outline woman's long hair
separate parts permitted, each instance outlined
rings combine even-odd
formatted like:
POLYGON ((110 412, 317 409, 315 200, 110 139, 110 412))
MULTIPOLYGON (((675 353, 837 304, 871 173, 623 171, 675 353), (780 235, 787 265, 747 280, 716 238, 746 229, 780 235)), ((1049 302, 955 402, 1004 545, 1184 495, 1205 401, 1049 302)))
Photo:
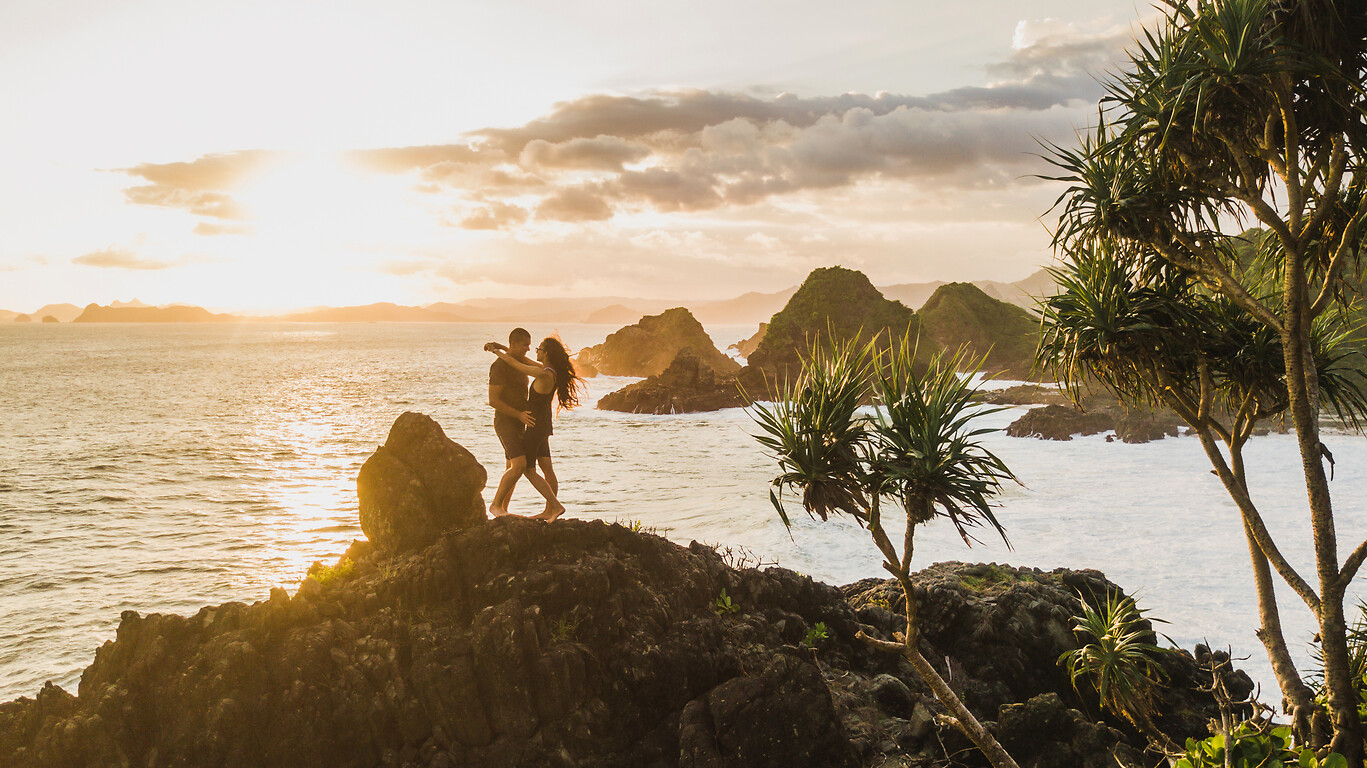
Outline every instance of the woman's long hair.
POLYGON ((563 343, 557 337, 546 337, 542 343, 546 357, 546 364, 554 370, 556 378, 556 392, 559 410, 574 408, 580 404, 580 397, 584 388, 584 379, 576 373, 568 352, 563 343))

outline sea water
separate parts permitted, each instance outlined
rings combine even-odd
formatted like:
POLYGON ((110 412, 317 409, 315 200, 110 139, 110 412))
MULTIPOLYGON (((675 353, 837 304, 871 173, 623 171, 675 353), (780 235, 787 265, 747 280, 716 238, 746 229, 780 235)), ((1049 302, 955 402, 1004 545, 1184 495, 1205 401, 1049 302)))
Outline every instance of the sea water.
MULTIPOLYGON (((506 338, 507 324, 427 324, 29 325, 0 325, 0 701, 34 693, 46 679, 72 689, 100 643, 112 639, 121 611, 192 613, 207 604, 265 599, 271 587, 296 588, 313 561, 333 562, 361 532, 357 521, 356 474, 399 414, 408 410, 430 414, 496 476, 503 463, 486 402, 489 356, 482 343, 506 338)), ((1096 436, 1057 443, 992 434, 983 439, 1021 479, 1005 489, 997 515, 1008 531, 1010 547, 984 530, 970 550, 948 523, 928 525, 917 533, 916 566, 944 560, 987 561, 1042 568, 1097 568, 1134 595, 1175 644, 1229 647, 1274 704, 1278 697, 1266 656, 1254 636, 1258 611, 1239 519, 1194 437, 1131 446, 1096 436)), ((585 407, 559 415, 551 444, 569 517, 638 523, 681 544, 692 540, 744 549, 761 559, 837 584, 884 574, 866 532, 849 520, 814 521, 789 500, 790 531, 771 507, 768 487, 777 470, 752 436, 758 429, 744 410, 657 416, 598 411, 591 404, 632 378, 591 379, 585 407)), ((1305 494, 1293 435, 1255 437, 1246 450, 1253 492, 1288 558, 1313 582, 1305 494)), ((1342 557, 1367 533, 1367 439, 1331 434, 1324 439, 1337 460, 1333 483, 1342 557)), ((1295 595, 1280 591, 1286 636, 1302 668, 1309 668, 1314 623, 1295 595)), ((613 326, 530 326, 535 338, 557 331, 572 348, 601 342, 613 326)), ((513 497, 512 512, 533 513, 542 507, 532 488, 523 483, 513 497)), ((708 328, 720 348, 753 333, 750 325, 708 328)), ((1004 427, 1026 410, 1014 407, 979 419, 983 426, 1004 427)))

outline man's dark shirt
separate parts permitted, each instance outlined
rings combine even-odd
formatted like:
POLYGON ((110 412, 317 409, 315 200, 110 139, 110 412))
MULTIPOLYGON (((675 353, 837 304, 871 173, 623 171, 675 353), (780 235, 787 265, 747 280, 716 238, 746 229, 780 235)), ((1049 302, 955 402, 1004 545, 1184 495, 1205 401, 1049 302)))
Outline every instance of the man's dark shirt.
MULTIPOLYGON (((528 376, 517 370, 507 363, 500 359, 496 359, 490 368, 489 381, 490 386, 499 386, 499 396, 503 403, 518 411, 527 411, 528 376)), ((496 419, 519 421, 516 419, 496 410, 496 419)))

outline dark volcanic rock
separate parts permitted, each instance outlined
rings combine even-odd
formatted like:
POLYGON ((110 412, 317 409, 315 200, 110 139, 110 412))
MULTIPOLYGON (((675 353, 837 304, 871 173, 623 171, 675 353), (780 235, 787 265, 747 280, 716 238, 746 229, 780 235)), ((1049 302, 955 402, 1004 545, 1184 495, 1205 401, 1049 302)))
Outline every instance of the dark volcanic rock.
POLYGON ((739 364, 718 350, 702 326, 686 308, 678 307, 654 316, 643 317, 639 322, 611 334, 602 344, 581 349, 575 360, 582 375, 600 373, 608 375, 649 377, 662 374, 682 350, 689 349, 708 367, 718 374, 733 375, 740 369, 739 364))
MULTIPOLYGON (((1144 408, 1126 408, 1115 400, 1094 396, 1087 401, 1087 410, 1082 410, 1070 404, 1051 404, 1029 411, 1007 427, 1006 434, 1015 437, 1036 437, 1041 439, 1067 441, 1075 434, 1090 435, 1114 430, 1115 436, 1127 443, 1144 443, 1180 434, 1180 427, 1185 423, 1173 412, 1167 409, 1155 411, 1144 408)), ((990 393, 985 393, 983 401, 1013 404, 1007 397, 995 401, 990 393)), ((1107 437, 1108 442, 1114 438, 1107 437)))
POLYGON ((1033 384, 1020 384, 998 390, 978 390, 974 399, 980 402, 997 405, 1055 405, 1066 406, 1071 404, 1067 396, 1056 387, 1033 384))
MULTIPOLYGON (((958 734, 938 729, 930 713, 943 711, 901 658, 871 651, 854 637, 859 630, 888 640, 904 624, 900 591, 892 580, 865 580, 838 590, 784 569, 732 570, 710 546, 677 544, 601 521, 503 519, 447 534, 427 548, 388 556, 360 542, 347 555, 354 567, 322 582, 309 578, 294 597, 277 588, 265 602, 207 607, 194 616, 124 614, 115 640, 104 645, 82 677, 77 699, 49 685, 36 698, 0 704, 0 764, 10 768, 68 768, 111 765, 369 768, 373 766, 535 766, 817 768, 821 766, 944 765, 950 759, 969 766, 983 763, 958 734), (798 644, 818 621, 829 634, 814 650, 798 644), (724 588, 739 611, 717 611, 715 600, 724 588)), ((1081 594, 1097 599, 1119 589, 1096 572, 941 563, 914 575, 925 631, 923 651, 981 718, 992 720, 1022 766, 1101 765, 1111 751, 1138 747, 1143 741, 1123 724, 1111 720, 1074 692, 1056 657, 1078 645, 1069 625, 1081 594)), ((1176 741, 1203 734, 1215 704, 1194 685, 1205 681, 1191 656, 1172 655, 1161 711, 1182 714, 1159 723, 1176 741)))
POLYGON ((1114 417, 1107 413, 1085 412, 1071 406, 1061 405, 1047 405, 1029 411, 1007 427, 1006 434, 1015 437, 1036 437, 1049 440, 1070 441, 1074 434, 1091 435, 1112 430, 1115 425, 1114 417))
POLYGON ((664 373, 630 385, 603 397, 596 406, 600 409, 634 413, 666 414, 711 411, 747 405, 737 386, 736 379, 730 376, 720 376, 696 357, 690 349, 684 349, 664 373))
POLYGON ((364 464, 357 479, 361 527, 370 541, 383 550, 396 551, 428 545, 446 530, 470 527, 485 522, 485 506, 481 496, 488 474, 470 452, 447 437, 436 421, 422 414, 407 411, 395 421, 386 440, 364 464))

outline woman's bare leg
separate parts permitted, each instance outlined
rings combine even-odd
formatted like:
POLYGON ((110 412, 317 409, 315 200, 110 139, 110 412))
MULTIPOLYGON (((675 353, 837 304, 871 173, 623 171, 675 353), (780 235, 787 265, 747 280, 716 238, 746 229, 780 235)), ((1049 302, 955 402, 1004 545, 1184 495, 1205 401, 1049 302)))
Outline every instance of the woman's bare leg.
POLYGON ((518 479, 527 470, 526 456, 521 456, 514 459, 508 459, 505 473, 501 476, 498 487, 489 508, 490 515, 494 517, 506 516, 510 514, 507 508, 518 479))
POLYGON ((551 457, 544 456, 537 459, 537 464, 550 487, 557 497, 559 490, 558 479, 553 468, 551 457))
POLYGON ((541 513, 532 517, 538 519, 553 520, 565 512, 565 507, 558 500, 554 490, 547 480, 537 473, 536 469, 528 467, 523 473, 537 491, 546 499, 546 509, 541 513))

